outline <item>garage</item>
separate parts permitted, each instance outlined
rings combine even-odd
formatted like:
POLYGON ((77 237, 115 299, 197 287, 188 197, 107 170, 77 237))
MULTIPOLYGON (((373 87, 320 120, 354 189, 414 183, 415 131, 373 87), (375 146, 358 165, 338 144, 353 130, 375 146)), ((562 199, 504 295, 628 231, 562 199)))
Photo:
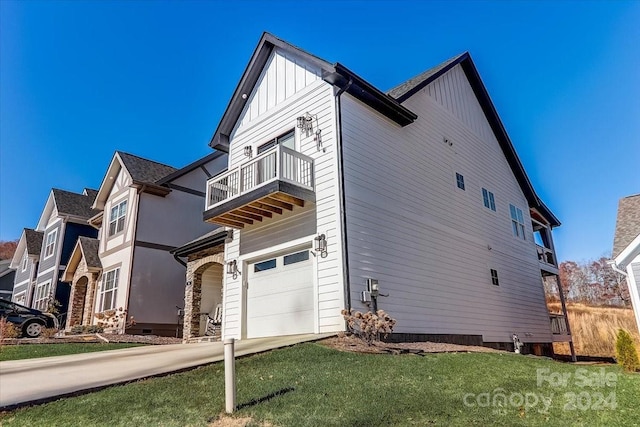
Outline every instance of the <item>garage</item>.
POLYGON ((314 333, 314 302, 313 267, 310 251, 307 249, 264 259, 248 264, 247 291, 247 338, 251 338, 309 333, 314 333))

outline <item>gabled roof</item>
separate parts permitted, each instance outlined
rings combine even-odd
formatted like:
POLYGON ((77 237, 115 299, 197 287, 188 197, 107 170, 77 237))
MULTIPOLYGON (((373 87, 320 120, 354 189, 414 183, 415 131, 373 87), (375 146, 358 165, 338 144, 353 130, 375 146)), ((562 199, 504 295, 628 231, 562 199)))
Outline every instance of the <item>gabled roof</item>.
POLYGON ((41 252, 42 245, 44 237, 44 233, 42 232, 27 228, 24 228, 23 234, 25 238, 27 253, 30 255, 39 257, 41 252))
POLYGON ((265 32, 262 36, 237 86, 217 128, 212 137, 209 145, 215 149, 228 152, 229 144, 229 137, 244 108, 250 94, 258 81, 259 77, 271 54, 276 47, 295 54, 311 64, 320 68, 325 81, 338 87, 385 115, 400 125, 404 126, 414 121, 417 116, 394 99, 368 83, 342 65, 337 63, 333 64, 265 32))
POLYGON ((535 209, 548 220, 551 227, 559 226, 561 223, 537 195, 529 179, 499 116, 485 86, 469 53, 465 52, 446 61, 412 78, 390 90, 388 93, 402 103, 444 74, 459 64, 463 70, 507 160, 531 208, 535 209))
POLYGON ((80 236, 76 242, 68 263, 63 274, 63 281, 70 282, 73 278, 81 259, 84 259, 88 270, 92 272, 98 272, 102 270, 102 265, 98 255, 99 249, 99 241, 98 239, 80 236))
POLYGON ((158 194, 162 195, 166 195, 170 190, 161 186, 156 182, 178 170, 171 166, 120 151, 116 151, 112 159, 95 198, 93 205, 94 209, 102 210, 117 176, 120 170, 124 168, 131 178, 134 186, 149 189, 158 194))
POLYGON ((620 199, 618 206, 613 248, 613 257, 617 257, 640 233, 640 194, 636 194, 620 199))
POLYGON ((171 166, 157 162, 120 151, 116 151, 122 161, 123 164, 129 173, 133 181, 137 183, 154 184, 159 180, 178 170, 171 166))
POLYGON ((157 185, 163 185, 180 177, 190 172, 199 167, 204 165, 210 161, 221 156, 225 155, 225 153, 218 151, 214 151, 214 152, 202 158, 201 158, 182 168, 181 168, 157 181, 157 185))
POLYGON ((39 258, 45 233, 28 228, 24 228, 20 238, 15 252, 10 264, 10 268, 17 269, 20 264, 23 255, 26 249, 28 256, 35 258, 39 258))
POLYGON ((56 207, 59 215, 70 215, 84 219, 88 219, 97 213, 97 212, 91 208, 95 197, 95 189, 90 191, 94 192, 93 195, 75 193, 59 189, 53 188, 52 191, 56 207))

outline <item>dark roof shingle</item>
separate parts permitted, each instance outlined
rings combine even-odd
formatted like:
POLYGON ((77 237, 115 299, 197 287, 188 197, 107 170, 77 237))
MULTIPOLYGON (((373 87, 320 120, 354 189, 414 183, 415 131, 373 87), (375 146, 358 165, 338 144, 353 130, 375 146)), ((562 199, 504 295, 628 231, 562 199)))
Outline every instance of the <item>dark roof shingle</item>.
POLYGON ((94 238, 84 237, 86 236, 80 236, 78 239, 80 246, 81 246, 85 261, 88 267, 93 267, 102 268, 100 259, 98 255, 99 251, 99 240, 94 238))
POLYGON ((71 215, 88 219, 98 213, 99 211, 91 209, 95 196, 92 197, 87 195, 71 192, 54 188, 52 190, 56 207, 59 214, 65 215, 71 215))
POLYGON ((120 151, 117 152, 134 182, 154 184, 159 180, 172 173, 178 170, 174 167, 146 159, 127 153, 120 151))
POLYGON ((41 252, 42 244, 44 236, 44 233, 42 232, 27 228, 24 229, 25 237, 26 241, 27 251, 29 255, 34 255, 39 256, 41 252))
POLYGON ((640 194, 620 198, 618 208, 613 249, 613 257, 618 256, 640 233, 640 194))
POLYGON ((426 81, 437 75, 440 71, 445 69, 451 64, 460 60, 469 53, 465 53, 455 56, 434 67, 427 70, 393 88, 386 93, 397 100, 401 98, 426 81))

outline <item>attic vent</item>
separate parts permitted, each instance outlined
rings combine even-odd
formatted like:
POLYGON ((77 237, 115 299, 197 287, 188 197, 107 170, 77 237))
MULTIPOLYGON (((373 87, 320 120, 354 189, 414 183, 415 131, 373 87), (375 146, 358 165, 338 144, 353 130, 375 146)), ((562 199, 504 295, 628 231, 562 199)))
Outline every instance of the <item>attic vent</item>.
POLYGON ((452 147, 453 143, 449 138, 445 137, 443 137, 443 142, 449 146, 452 147))

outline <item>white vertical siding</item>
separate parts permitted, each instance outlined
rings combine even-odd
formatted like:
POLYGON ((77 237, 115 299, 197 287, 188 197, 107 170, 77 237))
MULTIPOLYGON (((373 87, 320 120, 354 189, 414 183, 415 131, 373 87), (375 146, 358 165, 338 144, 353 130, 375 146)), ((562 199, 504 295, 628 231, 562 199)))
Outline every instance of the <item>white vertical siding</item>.
POLYGON ((276 48, 269 59, 249 98, 242 116, 239 122, 239 128, 246 125, 311 84, 320 79, 321 73, 317 67, 312 66, 296 56, 276 48))
MULTIPOLYGON (((258 87, 258 97, 265 92, 268 99, 266 112, 258 117, 254 112, 255 99, 251 99, 251 106, 246 109, 231 137, 229 160, 230 168, 247 161, 244 152, 244 146, 252 146, 254 154, 258 146, 296 127, 296 117, 308 112, 317 116, 314 127, 318 126, 322 131, 323 150, 317 150, 313 136, 302 135, 296 128, 296 150, 314 159, 316 194, 316 203, 305 206, 309 213, 297 207, 291 216, 297 232, 288 234, 283 227, 276 225, 278 217, 239 231, 235 229, 233 241, 225 246, 225 260, 236 259, 241 267, 244 260, 256 255, 254 251, 264 249, 264 242, 271 239, 287 246, 282 237, 283 233, 292 244, 304 234, 309 233, 309 241, 318 233, 326 233, 328 242, 328 256, 324 258, 315 257, 318 285, 318 327, 320 332, 337 331, 345 328, 340 313, 344 305, 341 263, 339 217, 337 190, 336 129, 335 100, 332 87, 318 78, 319 71, 310 68, 297 58, 277 51, 268 63, 258 86, 276 87, 271 91, 261 92, 258 87), (270 94, 275 94, 275 103, 271 104, 270 94)), ((223 333, 225 337, 242 338, 243 304, 242 274, 235 280, 225 273, 224 296, 225 309, 223 333)))
POLYGON ((395 331, 409 333, 482 335, 485 341, 509 341, 513 331, 529 342, 550 342, 551 335, 526 200, 493 134, 486 134, 486 120, 475 98, 469 95, 470 86, 457 67, 404 103, 419 116, 416 122, 404 128, 396 126, 348 95, 343 95, 342 112, 347 220, 352 304, 354 308, 365 308, 359 301, 359 292, 365 289, 365 278, 379 278, 382 292, 391 296, 379 299, 379 308, 386 310, 399 321, 395 331), (509 210, 510 202, 525 212, 526 240, 517 239, 512 235, 509 210), (496 213, 484 207, 481 191, 483 187, 495 193, 496 213), (464 175, 466 191, 456 188, 455 172, 464 175), (492 286, 490 268, 498 270, 500 286, 492 286), (444 136, 452 142, 452 147, 442 141, 444 136))

